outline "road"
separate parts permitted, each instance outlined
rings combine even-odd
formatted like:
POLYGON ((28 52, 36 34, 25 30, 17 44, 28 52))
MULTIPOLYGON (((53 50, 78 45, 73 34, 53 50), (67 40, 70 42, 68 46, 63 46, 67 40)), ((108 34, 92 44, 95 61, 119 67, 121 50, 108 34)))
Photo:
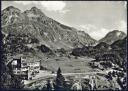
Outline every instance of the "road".
MULTIPOLYGON (((52 78, 56 77, 56 74, 53 74, 49 73, 47 74, 41 75, 37 78, 32 80, 25 81, 25 85, 28 86, 29 84, 36 83, 40 82, 41 80, 45 80, 49 78, 52 78)), ((113 70, 105 70, 107 71, 94 72, 80 73, 62 73, 62 74, 64 77, 69 76, 76 76, 79 75, 77 76, 84 75, 93 75, 99 73, 103 74, 107 74, 109 72, 113 70)))

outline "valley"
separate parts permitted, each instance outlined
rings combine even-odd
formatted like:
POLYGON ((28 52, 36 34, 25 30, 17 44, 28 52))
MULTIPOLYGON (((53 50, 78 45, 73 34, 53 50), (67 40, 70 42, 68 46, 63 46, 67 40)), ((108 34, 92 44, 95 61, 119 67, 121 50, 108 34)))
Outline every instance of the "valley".
POLYGON ((32 7, 28 10, 22 11, 14 6, 10 6, 2 10, 1 19, 2 17, 2 30, 4 59, 4 65, 6 68, 5 75, 9 79, 7 83, 11 88, 17 88, 37 90, 56 90, 60 89, 67 90, 108 90, 117 90, 126 89, 126 73, 127 69, 126 66, 127 58, 126 54, 127 36, 124 32, 117 30, 113 30, 109 32, 106 36, 99 40, 93 39, 90 35, 83 31, 79 31, 78 29, 64 25, 45 15, 41 10, 36 7, 32 7))
POLYGON ((56 72, 59 67, 60 67, 63 73, 83 73, 88 72, 93 70, 89 65, 88 63, 93 59, 85 57, 79 58, 79 56, 76 60, 75 57, 71 57, 70 59, 67 57, 56 57, 51 59, 49 58, 43 62, 42 63, 41 65, 46 68, 52 71, 56 72))

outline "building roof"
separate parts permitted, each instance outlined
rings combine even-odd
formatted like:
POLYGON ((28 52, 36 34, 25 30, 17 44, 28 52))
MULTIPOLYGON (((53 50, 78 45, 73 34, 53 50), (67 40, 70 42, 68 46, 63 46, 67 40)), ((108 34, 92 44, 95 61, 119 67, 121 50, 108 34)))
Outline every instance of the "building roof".
POLYGON ((39 62, 40 60, 40 59, 34 56, 27 55, 20 54, 13 56, 9 57, 9 60, 20 59, 25 59, 27 63, 35 62, 39 62))

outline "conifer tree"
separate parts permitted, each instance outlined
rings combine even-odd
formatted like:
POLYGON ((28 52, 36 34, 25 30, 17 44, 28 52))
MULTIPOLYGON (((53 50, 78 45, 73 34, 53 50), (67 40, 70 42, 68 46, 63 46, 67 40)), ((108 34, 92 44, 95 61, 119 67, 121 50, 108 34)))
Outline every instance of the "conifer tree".
POLYGON ((55 90, 59 90, 57 91, 62 90, 66 89, 65 88, 65 83, 66 85, 65 80, 65 79, 61 73, 61 70, 59 66, 57 73, 56 82, 55 90))
POLYGON ((47 80, 47 85, 46 83, 47 87, 47 91, 51 91, 52 89, 52 87, 50 83, 50 80, 47 80))

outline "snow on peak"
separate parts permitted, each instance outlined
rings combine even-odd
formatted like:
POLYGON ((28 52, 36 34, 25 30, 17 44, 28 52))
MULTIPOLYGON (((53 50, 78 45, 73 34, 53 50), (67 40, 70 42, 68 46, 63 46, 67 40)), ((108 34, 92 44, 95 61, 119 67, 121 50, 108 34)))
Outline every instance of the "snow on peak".
POLYGON ((47 36, 49 34, 46 32, 44 32, 44 35, 47 36))
POLYGON ((119 36, 120 36, 121 32, 117 32, 116 35, 119 36))

